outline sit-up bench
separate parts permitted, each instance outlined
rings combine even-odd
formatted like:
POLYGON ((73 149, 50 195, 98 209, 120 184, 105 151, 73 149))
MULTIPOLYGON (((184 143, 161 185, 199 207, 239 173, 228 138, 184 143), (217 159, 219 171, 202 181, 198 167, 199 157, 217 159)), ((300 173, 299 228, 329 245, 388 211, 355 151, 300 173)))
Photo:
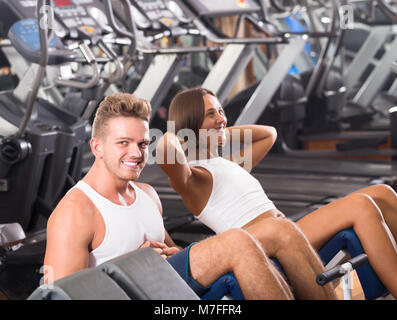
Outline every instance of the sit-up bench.
MULTIPOLYGON (((107 262, 93 269, 86 269, 56 281, 50 286, 41 286, 34 291, 29 298, 33 300, 42 300, 69 299, 74 300, 85 299, 89 300, 110 299, 142 299, 157 300, 168 299, 184 300, 191 299, 195 300, 199 298, 168 263, 159 255, 151 249, 147 248, 138 250, 107 262)), ((346 260, 345 256, 356 257, 364 252, 358 237, 351 228, 338 233, 323 246, 319 253, 324 263, 331 267, 336 264, 340 264, 346 260), (344 257, 340 257, 343 252, 344 257)), ((230 295, 233 299, 244 299, 237 281, 233 274, 227 274, 218 279, 204 295, 201 299, 216 300, 230 295)), ((381 297, 388 293, 376 274, 368 262, 367 263, 357 268, 357 273, 366 299, 373 299, 381 297)), ((273 260, 282 273, 282 268, 277 261, 273 260)))

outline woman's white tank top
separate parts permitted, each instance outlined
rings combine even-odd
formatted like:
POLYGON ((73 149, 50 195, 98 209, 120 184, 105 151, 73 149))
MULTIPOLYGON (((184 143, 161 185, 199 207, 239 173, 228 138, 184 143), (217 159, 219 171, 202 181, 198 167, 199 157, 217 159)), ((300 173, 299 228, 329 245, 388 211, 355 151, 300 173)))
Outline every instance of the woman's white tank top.
POLYGON ((117 205, 101 195, 85 182, 81 180, 73 187, 81 189, 85 193, 98 209, 104 221, 106 230, 104 238, 102 242, 99 246, 89 253, 89 260, 88 267, 94 267, 111 259, 115 258, 139 248, 146 240, 153 241, 164 242, 165 237, 163 220, 158 208, 152 199, 134 183, 130 182, 136 194, 136 200, 129 206, 117 205))
POLYGON ((205 207, 197 218, 215 232, 220 233, 232 228, 240 228, 261 214, 271 209, 276 209, 272 201, 268 199, 259 181, 237 164, 221 157, 218 157, 209 159, 190 161, 188 165, 193 166, 202 167, 211 173, 213 182, 211 194, 205 207))

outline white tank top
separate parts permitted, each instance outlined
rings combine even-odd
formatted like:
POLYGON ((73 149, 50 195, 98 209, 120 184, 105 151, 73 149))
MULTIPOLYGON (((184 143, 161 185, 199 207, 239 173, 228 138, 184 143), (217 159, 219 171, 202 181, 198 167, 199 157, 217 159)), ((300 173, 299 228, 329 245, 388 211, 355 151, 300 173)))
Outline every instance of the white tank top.
POLYGON ((240 228, 261 214, 271 209, 276 209, 272 201, 268 199, 259 181, 237 164, 221 157, 217 157, 209 159, 190 161, 188 165, 193 166, 202 167, 211 173, 213 182, 212 190, 210 196, 206 205, 197 218, 216 233, 220 233, 232 228, 240 228))
POLYGON ((95 267, 104 262, 122 255, 137 249, 147 240, 152 241, 164 242, 165 237, 163 220, 158 208, 152 199, 134 183, 130 182, 136 193, 136 200, 129 206, 124 206, 118 205, 112 202, 98 193, 84 181, 80 181, 73 187, 81 189, 85 193, 98 209, 103 218, 106 230, 104 238, 102 242, 99 246, 89 253, 89 260, 88 267, 95 267))

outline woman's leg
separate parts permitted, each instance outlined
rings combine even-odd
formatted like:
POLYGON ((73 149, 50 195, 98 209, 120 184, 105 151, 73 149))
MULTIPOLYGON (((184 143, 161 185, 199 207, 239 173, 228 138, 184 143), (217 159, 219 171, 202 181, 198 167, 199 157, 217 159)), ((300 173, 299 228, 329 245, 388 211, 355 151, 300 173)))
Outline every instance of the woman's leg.
POLYGON ((391 232, 396 242, 397 240, 397 194, 390 186, 383 184, 378 184, 356 191, 351 194, 362 193, 369 195, 375 202, 378 206, 381 211, 385 221, 391 232))
POLYGON ((371 264, 378 276, 394 297, 397 297, 397 248, 393 237, 384 219, 380 210, 372 198, 366 194, 356 193, 331 203, 307 215, 296 223, 301 229, 315 249, 318 250, 334 235, 341 230, 348 228, 353 228, 359 238, 371 264))

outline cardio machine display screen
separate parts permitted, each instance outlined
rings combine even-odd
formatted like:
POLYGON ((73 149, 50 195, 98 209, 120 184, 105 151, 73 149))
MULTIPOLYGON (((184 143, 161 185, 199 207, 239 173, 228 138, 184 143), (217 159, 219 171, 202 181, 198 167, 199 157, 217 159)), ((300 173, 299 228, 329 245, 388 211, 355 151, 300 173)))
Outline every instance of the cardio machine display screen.
POLYGON ((58 7, 71 7, 75 5, 69 0, 54 0, 55 5, 58 7))
POLYGON ((200 16, 216 17, 237 15, 248 14, 259 11, 260 7, 256 4, 254 0, 227 0, 229 1, 221 0, 184 0, 195 9, 200 16))

